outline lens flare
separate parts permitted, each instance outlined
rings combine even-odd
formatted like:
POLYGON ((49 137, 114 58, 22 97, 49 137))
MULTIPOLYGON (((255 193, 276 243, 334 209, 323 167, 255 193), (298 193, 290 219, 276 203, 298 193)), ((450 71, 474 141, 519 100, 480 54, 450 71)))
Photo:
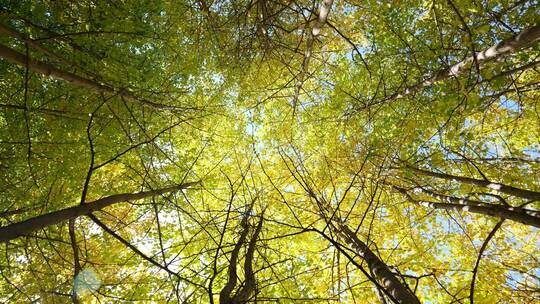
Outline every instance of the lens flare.
POLYGON ((86 268, 82 270, 74 279, 74 289, 77 295, 84 295, 95 291, 101 286, 101 281, 96 273, 91 269, 86 268))

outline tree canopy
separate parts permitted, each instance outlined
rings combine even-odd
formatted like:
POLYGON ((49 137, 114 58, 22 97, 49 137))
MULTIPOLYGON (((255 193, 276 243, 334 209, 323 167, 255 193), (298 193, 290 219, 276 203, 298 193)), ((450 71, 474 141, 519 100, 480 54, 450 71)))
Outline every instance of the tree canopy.
POLYGON ((540 3, 534 0, 368 0, 144 1, 77 1, 5 0, 0 3, 0 303, 370 303, 538 303, 540 297, 540 3))

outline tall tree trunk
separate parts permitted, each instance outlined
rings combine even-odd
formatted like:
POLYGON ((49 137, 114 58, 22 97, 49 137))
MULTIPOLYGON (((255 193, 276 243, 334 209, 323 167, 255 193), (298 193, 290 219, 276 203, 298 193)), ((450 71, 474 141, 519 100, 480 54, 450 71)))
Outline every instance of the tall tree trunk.
POLYGON ((233 292, 238 280, 237 267, 240 249, 244 244, 249 233, 250 228, 248 223, 249 215, 246 214, 242 220, 241 224, 242 230, 240 236, 231 253, 231 255, 228 270, 228 280, 226 284, 219 293, 220 304, 237 304, 250 302, 250 298, 256 291, 256 284, 255 273, 253 270, 253 260, 256 247, 255 246, 262 228, 263 220, 263 214, 261 214, 258 224, 250 239, 248 244, 244 262, 244 282, 240 287, 238 291, 233 296, 233 292))
POLYGON ((404 194, 412 201, 417 204, 430 207, 436 209, 464 211, 510 220, 533 226, 540 228, 540 212, 529 209, 504 205, 497 205, 469 199, 464 199, 456 197, 443 195, 423 189, 421 191, 443 202, 434 202, 422 200, 418 200, 414 198, 403 188, 394 186, 395 189, 404 194))
POLYGON ((487 49, 477 53, 453 65, 439 71, 426 79, 419 82, 411 86, 407 87, 384 99, 380 102, 390 102, 395 100, 420 91, 433 85, 438 82, 446 80, 452 77, 457 77, 463 73, 471 63, 476 62, 481 65, 487 62, 495 60, 511 54, 517 51, 531 46, 540 39, 540 24, 526 29, 520 33, 502 41, 494 45, 487 49))
POLYGON ((238 241, 235 245, 231 254, 228 270, 228 280, 226 284, 222 289, 219 296, 220 304, 231 304, 233 298, 231 295, 237 283, 238 278, 237 269, 237 264, 240 250, 244 243, 249 231, 248 220, 247 214, 242 220, 241 224, 242 230, 239 237, 238 241))
POLYGON ((301 70, 298 75, 293 100, 293 113, 295 112, 298 100, 302 86, 305 80, 305 76, 309 71, 309 65, 313 49, 313 45, 315 38, 319 35, 322 28, 326 23, 328 16, 334 0, 323 0, 320 6, 319 14, 314 26, 311 31, 307 31, 306 47, 305 51, 304 58, 302 65, 301 70))
POLYGON ((200 182, 191 182, 150 191, 112 195, 95 201, 45 214, 3 227, 0 227, 0 242, 7 242, 20 236, 29 235, 33 232, 42 228, 56 224, 88 214, 102 209, 106 207, 117 203, 141 199, 184 189, 199 183, 200 182))
POLYGON ((241 290, 237 294, 234 298, 232 303, 246 303, 250 302, 252 295, 256 293, 257 286, 256 282, 255 273, 253 270, 253 262, 256 245, 257 240, 262 228, 263 222, 263 214, 261 214, 258 224, 253 234, 249 243, 245 258, 244 265, 244 284, 241 290))
POLYGON ((100 83, 96 81, 76 75, 70 72, 64 71, 46 63, 30 58, 10 48, 0 44, 0 57, 18 65, 26 67, 37 73, 49 76, 56 79, 69 82, 77 86, 87 88, 99 93, 117 94, 127 100, 133 102, 159 109, 177 110, 181 110, 181 108, 158 103, 138 97, 132 94, 128 89, 123 89, 115 88, 109 85, 100 83))
POLYGON ((442 173, 434 172, 413 167, 408 166, 407 168, 409 168, 418 173, 429 176, 448 180, 452 180, 467 184, 473 185, 481 187, 488 188, 503 193, 514 196, 537 201, 540 201, 540 192, 533 191, 519 188, 499 183, 494 183, 490 181, 466 177, 458 176, 442 173))
POLYGON ((362 241, 358 237, 345 223, 337 223, 337 225, 332 224, 335 233, 353 247, 358 255, 366 262, 373 276, 385 289, 389 293, 401 304, 420 304, 419 300, 407 286, 400 281, 383 261, 362 241))
POLYGON ((358 236, 340 219, 334 219, 337 210, 332 207, 324 198, 319 198, 312 189, 305 181, 302 177, 300 179, 296 178, 295 172, 290 170, 291 173, 305 190, 309 197, 314 199, 319 210, 319 215, 327 224, 330 229, 341 239, 353 248, 356 254, 365 261, 375 281, 383 288, 385 293, 391 296, 391 298, 401 304, 420 304, 419 300, 413 292, 408 287, 408 286, 400 281, 383 261, 370 249, 368 245, 358 238, 358 236))
POLYGON ((427 201, 417 201, 419 204, 436 209, 466 211, 499 218, 502 219, 506 219, 522 223, 528 225, 540 228, 540 217, 529 214, 538 214, 539 212, 531 210, 520 208, 509 207, 501 205, 495 205, 486 203, 478 204, 473 204, 467 203, 463 204, 431 202, 427 201))
MULTIPOLYGON (((78 64, 67 59, 53 51, 43 46, 39 43, 33 39, 22 33, 4 24, 0 23, 0 32, 8 35, 25 42, 26 44, 34 49, 39 51, 46 55, 49 59, 53 59, 67 66, 76 68, 88 74, 91 73, 86 72, 84 68, 78 64)), ((93 77, 98 76, 92 74, 93 77)))

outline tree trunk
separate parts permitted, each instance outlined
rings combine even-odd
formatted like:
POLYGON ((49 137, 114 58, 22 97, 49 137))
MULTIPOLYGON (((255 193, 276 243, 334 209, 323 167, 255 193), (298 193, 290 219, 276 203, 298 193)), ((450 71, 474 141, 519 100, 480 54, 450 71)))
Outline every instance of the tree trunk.
POLYGON ((382 102, 390 102, 395 100, 417 92, 421 90, 429 87, 436 83, 450 78, 459 76, 466 70, 468 65, 476 61, 480 65, 511 54, 521 49, 527 48, 540 39, 540 25, 537 25, 524 30, 520 33, 514 36, 504 40, 492 46, 491 47, 465 59, 449 67, 439 71, 430 77, 413 85, 401 90, 381 101, 382 102))
POLYGON ((367 264, 374 277, 385 289, 389 293, 401 304, 420 304, 419 300, 406 285, 405 285, 395 276, 384 262, 363 242, 356 235, 346 224, 338 223, 338 227, 331 226, 335 228, 335 232, 339 235, 356 250, 356 252, 367 264))
POLYGON ((400 304, 420 304, 419 300, 413 292, 392 273, 388 266, 370 249, 368 245, 359 239, 358 237, 345 223, 338 219, 334 219, 335 211, 325 200, 319 200, 312 190, 306 187, 310 196, 316 201, 319 208, 321 217, 335 234, 353 248, 358 256, 366 262, 370 271, 376 282, 380 284, 384 291, 400 304), (330 218, 327 214, 333 215, 330 218))
POLYGON ((307 31, 306 47, 303 61, 301 70, 297 77, 296 87, 293 99, 293 113, 295 112, 298 100, 302 86, 305 80, 305 76, 309 71, 309 64, 313 49, 313 45, 315 38, 319 35, 322 28, 325 24, 328 18, 329 13, 333 3, 333 0, 323 0, 320 6, 320 9, 318 17, 311 31, 307 31))
MULTIPOLYGON (((0 23, 0 32, 8 35, 25 42, 29 46, 41 52, 50 58, 54 59, 61 63, 71 67, 74 67, 86 72, 84 68, 76 63, 71 61, 43 46, 23 33, 20 32, 4 24, 0 23)), ((96 76, 95 74, 91 76, 96 76)))
POLYGON ((228 280, 226 284, 220 292, 219 299, 219 304, 233 304, 233 298, 231 295, 237 283, 238 277, 237 270, 237 266, 240 250, 244 243, 246 238, 249 231, 248 221, 248 217, 247 215, 242 219, 241 224, 242 230, 238 241, 235 245, 231 254, 228 270, 228 280))
POLYGON ((247 251, 245 256, 244 267, 244 283, 243 287, 239 290, 237 294, 233 299, 232 303, 249 303, 253 294, 256 294, 257 284, 255 276, 255 272, 253 270, 253 263, 254 255, 256 247, 256 243, 262 228, 263 222, 263 214, 261 214, 258 225, 257 225, 249 243, 247 251))
POLYGON ((423 189, 421 191, 443 202, 434 202, 414 199, 404 188, 394 186, 395 189, 404 194, 412 201, 418 204, 436 209, 453 210, 461 211, 461 210, 499 218, 502 219, 506 219, 537 227, 540 227, 540 212, 534 210, 517 207, 513 207, 505 205, 499 205, 487 203, 479 201, 443 195, 423 189))
POLYGON ((87 88, 99 93, 117 94, 129 101, 159 109, 180 110, 180 108, 157 103, 141 98, 135 96, 126 89, 118 89, 106 84, 99 83, 96 81, 79 76, 70 72, 64 71, 54 67, 52 65, 30 58, 10 48, 0 44, 0 57, 24 67, 28 66, 29 69, 35 72, 60 80, 69 82, 77 86, 87 88))
POLYGON ((487 180, 483 180, 466 177, 457 176, 443 173, 439 173, 416 168, 414 167, 407 167, 421 174, 434 177, 448 180, 452 180, 468 184, 491 189, 502 193, 531 200, 540 201, 540 192, 533 191, 514 187, 498 183, 494 183, 487 180))
POLYGON ((540 213, 532 210, 510 207, 500 205, 496 205, 485 203, 481 204, 465 204, 443 203, 424 201, 418 201, 417 203, 436 209, 453 210, 461 211, 461 210, 500 218, 501 219, 506 219, 522 223, 528 225, 540 228, 540 217, 532 215, 530 214, 538 214, 540 213))
POLYGON ((200 182, 192 182, 144 192, 120 194, 113 195, 91 202, 45 214, 3 227, 0 227, 0 242, 6 242, 21 236, 29 235, 33 232, 51 225, 58 224, 68 220, 100 210, 106 207, 117 203, 141 199, 179 190, 184 189, 199 183, 200 182))

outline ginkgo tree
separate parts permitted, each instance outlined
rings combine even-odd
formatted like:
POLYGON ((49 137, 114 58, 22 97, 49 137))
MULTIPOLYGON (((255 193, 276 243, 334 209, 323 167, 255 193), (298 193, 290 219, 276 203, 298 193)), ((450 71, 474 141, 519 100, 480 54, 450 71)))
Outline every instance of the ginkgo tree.
POLYGON ((534 303, 540 300, 540 70, 540 5, 534 0, 321 1, 180 1, 156 0, 148 1, 5 1, 0 4, 0 273, 0 302, 10 303, 412 303, 534 303))

